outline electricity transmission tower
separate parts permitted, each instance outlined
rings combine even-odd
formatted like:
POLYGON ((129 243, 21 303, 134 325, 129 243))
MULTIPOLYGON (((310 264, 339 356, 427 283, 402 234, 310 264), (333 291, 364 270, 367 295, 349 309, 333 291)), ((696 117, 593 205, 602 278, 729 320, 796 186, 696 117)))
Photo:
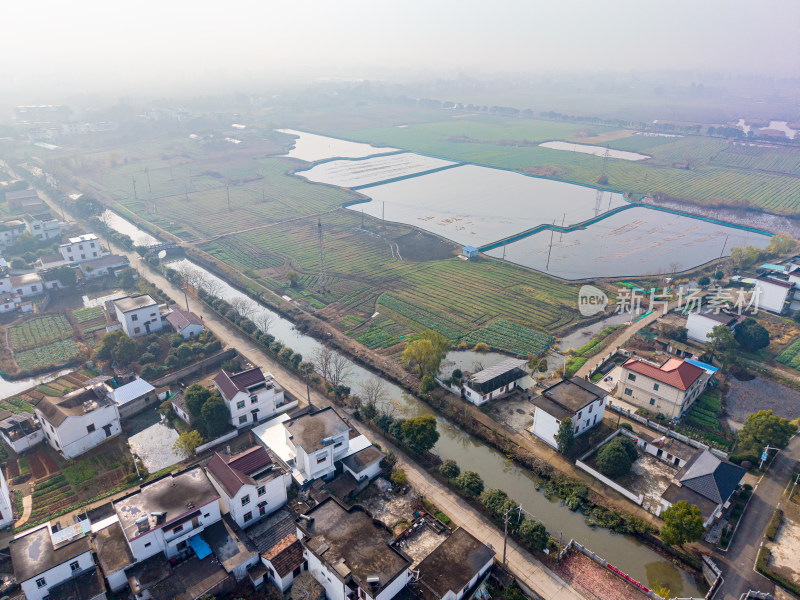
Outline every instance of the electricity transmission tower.
MULTIPOLYGON (((600 177, 598 178, 598 182, 607 180, 607 167, 608 161, 610 154, 610 148, 607 146, 606 150, 603 156, 603 160, 602 171, 600 177)), ((603 190, 597 189, 596 195, 595 212, 595 216, 598 216, 601 208, 601 204, 603 196, 603 190)))
POLYGON ((326 291, 325 285, 326 281, 325 271, 324 256, 323 233, 321 218, 318 221, 318 246, 319 256, 320 272, 318 284, 322 291, 326 291))

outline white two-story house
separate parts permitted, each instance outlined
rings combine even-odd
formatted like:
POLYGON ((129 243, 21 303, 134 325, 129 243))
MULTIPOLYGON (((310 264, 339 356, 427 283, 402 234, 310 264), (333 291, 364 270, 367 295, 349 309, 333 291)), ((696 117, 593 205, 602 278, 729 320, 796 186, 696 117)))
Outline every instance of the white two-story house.
POLYGON ((205 469, 213 486, 219 493, 222 512, 229 515, 241 528, 247 528, 287 503, 287 489, 291 484, 291 471, 263 446, 254 446, 234 456, 228 453, 216 452, 205 469))
POLYGON ((60 237, 63 226, 60 222, 53 218, 49 212, 32 215, 28 214, 23 217, 26 227, 28 233, 35 238, 41 240, 55 239, 60 237))
POLYGON ((331 476, 335 471, 335 462, 348 454, 350 428, 332 408, 328 407, 313 413, 307 413, 282 423, 286 433, 286 443, 295 453, 295 465, 306 481, 331 476))
POLYGON ((4 529, 14 523, 10 492, 10 491, 6 480, 1 468, 0 471, 0 529, 4 529))
POLYGON ((89 233, 78 236, 69 238, 67 242, 59 245, 59 250, 65 261, 77 263, 88 260, 97 259, 110 253, 102 247, 98 238, 94 233, 89 233))
POLYGON ((9 545, 9 550, 16 580, 21 586, 27 600, 43 600, 48 597, 71 598, 79 598, 87 600, 106 599, 103 577, 95 564, 87 534, 90 530, 89 522, 85 520, 64 528, 59 528, 58 524, 50 522, 35 528, 12 540, 9 545))
POLYGON ((35 411, 47 441, 63 458, 72 459, 97 446, 121 432, 120 417, 116 404, 101 391, 91 386, 87 386, 69 393, 62 397, 44 396, 36 406, 35 411))
POLYGON ((359 504, 347 509, 333 497, 329 497, 297 520, 297 535, 304 549, 309 572, 324 587, 328 600, 346 600, 351 597, 363 600, 390 600, 403 590, 412 577, 409 568, 413 561, 392 543, 393 535, 387 527, 375 519, 359 504))
POLYGON ((139 295, 121 298, 113 301, 115 315, 125 333, 132 338, 148 334, 161 329, 163 325, 158 304, 148 295, 139 295))
POLYGON ((179 474, 170 475, 143 487, 139 490, 114 502, 113 506, 135 561, 142 561, 162 551, 169 559, 189 551, 192 544, 198 544, 197 536, 209 526, 221 520, 219 494, 201 468, 197 467, 179 474))
POLYGON ((660 413, 669 418, 680 418, 704 390, 710 377, 705 370, 682 359, 672 358, 659 366, 632 357, 622 365, 616 392, 616 396, 628 403, 654 413, 660 413))
POLYGON ((270 373, 263 373, 259 366, 236 373, 231 373, 223 370, 212 380, 215 386, 228 406, 231 418, 231 424, 239 428, 265 420, 275 415, 278 408, 285 404, 284 389, 275 381, 270 373))
POLYGON ((575 436, 581 435, 594 426, 602 423, 607 402, 607 391, 577 376, 567 380, 563 380, 544 390, 542 394, 533 398, 535 407, 532 429, 532 433, 552 447, 557 448, 556 435, 563 421, 568 418, 572 420, 573 432, 575 436))

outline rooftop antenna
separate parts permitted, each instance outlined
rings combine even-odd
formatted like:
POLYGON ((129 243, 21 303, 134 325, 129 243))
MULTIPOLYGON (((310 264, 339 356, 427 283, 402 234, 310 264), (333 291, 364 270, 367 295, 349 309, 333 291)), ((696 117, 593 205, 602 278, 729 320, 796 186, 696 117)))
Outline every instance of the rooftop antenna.
POLYGON ((323 230, 320 217, 318 220, 318 242, 319 258, 320 270, 319 281, 318 283, 324 293, 325 291, 325 274, 324 257, 323 234, 323 230))

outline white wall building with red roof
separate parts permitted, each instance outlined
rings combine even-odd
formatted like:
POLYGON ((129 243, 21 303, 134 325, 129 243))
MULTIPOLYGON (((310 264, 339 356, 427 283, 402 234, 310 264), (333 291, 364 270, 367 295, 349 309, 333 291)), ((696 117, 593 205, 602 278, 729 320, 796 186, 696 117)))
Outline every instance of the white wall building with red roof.
POLYGON ((236 373, 232 373, 222 370, 212 381, 226 403, 230 412, 232 425, 241 428, 271 418, 286 404, 284 390, 273 378, 270 373, 263 373, 259 366, 236 373))
POLYGON ((622 365, 621 372, 615 395, 626 402, 653 413, 660 413, 669 418, 679 418, 691 405, 704 390, 710 376, 705 370, 681 359, 672 358, 660 366, 632 357, 622 365))
POLYGON ((287 500, 287 489, 291 484, 291 470, 262 446, 254 446, 234 456, 224 452, 216 452, 206 467, 206 471, 212 484, 219 493, 223 514, 228 514, 242 528, 248 527, 286 504, 287 500))

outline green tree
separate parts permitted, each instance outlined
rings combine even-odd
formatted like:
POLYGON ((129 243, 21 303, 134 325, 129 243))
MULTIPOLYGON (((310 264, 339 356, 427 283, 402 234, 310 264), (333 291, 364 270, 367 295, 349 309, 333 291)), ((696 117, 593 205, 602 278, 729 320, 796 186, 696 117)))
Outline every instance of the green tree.
POLYGON ((97 352, 97 357, 101 360, 109 361, 114 359, 114 352, 120 340, 124 337, 126 337, 124 332, 120 329, 106 334, 102 337, 100 346, 97 352))
POLYGON ((83 195, 76 200, 74 206, 76 211, 82 216, 87 217, 99 214, 103 211, 103 207, 101 203, 91 196, 83 195))
POLYGON ((748 317, 736 327, 734 337, 741 347, 748 352, 755 352, 760 349, 768 346, 770 340, 768 331, 752 317, 748 317))
POLYGON ((796 242, 792 237, 784 233, 780 233, 771 238, 766 250, 768 254, 775 256, 786 254, 794 249, 796 242))
POLYGON ((290 287, 297 288, 299 283, 300 277, 299 273, 295 271, 289 271, 286 273, 286 277, 290 284, 290 287))
POLYGON ((699 508, 695 505, 690 505, 685 501, 679 501, 661 513, 664 524, 660 530, 660 536, 663 542, 670 546, 682 546, 686 543, 694 542, 700 539, 704 532, 703 519, 699 508))
POLYGON ((479 500, 482 505, 495 514, 500 514, 504 512, 504 506, 509 499, 507 493, 500 489, 493 488, 489 489, 485 489, 480 495, 479 500))
POLYGON ((629 453, 624 444, 620 442, 619 437, 602 446, 597 454, 596 460, 596 464, 600 472, 610 478, 616 478, 624 476, 629 472, 632 465, 632 461, 629 453))
POLYGON ((184 458, 190 456, 198 446, 202 445, 204 440, 197 430, 190 431, 186 431, 181 433, 173 445, 174 450, 182 454, 184 458))
POLYGON ((460 468, 454 460, 450 459, 446 459, 439 467, 439 471, 442 475, 448 479, 452 479, 456 477, 460 474, 460 468))
POLYGON ((60 266, 56 272, 56 277, 62 287, 71 287, 76 284, 77 278, 76 270, 71 268, 67 266, 60 266))
POLYGON ((218 393, 213 393, 204 404, 201 410, 201 415, 198 424, 202 434, 205 439, 212 440, 224 433, 229 427, 230 413, 224 401, 218 393))
POLYGON ((398 486, 402 487, 406 485, 408 480, 406 472, 401 469, 399 469, 392 472, 390 476, 391 482, 398 486))
POLYGON ((705 288, 710 284, 711 280, 708 276, 703 276, 698 279, 698 284, 702 287, 700 288, 705 288))
POLYGON ((114 350, 113 354, 116 361, 123 365, 128 365, 135 361, 139 354, 138 346, 135 341, 124 335, 118 342, 114 350))
POLYGON ((13 254, 23 254, 27 252, 34 252, 38 246, 38 241, 31 235, 27 233, 22 233, 15 239, 13 246, 13 254))
POLYGON ((719 325, 714 327, 708 336, 709 340, 706 344, 706 348, 710 355, 710 360, 717 356, 721 363, 726 366, 735 364, 737 361, 737 343, 731 330, 726 325, 719 325))
POLYGON ((527 519, 520 524, 519 534, 529 545, 532 549, 540 551, 544 550, 548 541, 548 537, 545 526, 541 522, 531 519, 527 519))
POLYGON ((439 370, 440 365, 449 348, 449 340, 436 331, 432 330, 427 330, 421 334, 417 339, 407 344, 402 354, 404 360, 417 368, 420 377, 427 375, 435 375, 439 370))
POLYGON ((456 485, 464 491, 468 495, 472 497, 478 497, 482 492, 484 488, 484 484, 482 479, 478 473, 471 471, 465 471, 455 478, 456 485))
POLYGON ((188 387, 184 393, 184 401, 191 417, 195 419, 200 417, 203 406, 211 395, 211 391, 205 387, 199 384, 193 384, 188 387))
POLYGON ((424 375, 421 380, 420 387, 420 393, 426 394, 435 389, 436 385, 433 376, 429 375, 424 375))
POLYGON ((402 435, 404 440, 415 450, 420 453, 428 451, 433 448, 440 436, 437 430, 437 422, 434 416, 429 414, 407 419, 402 425, 402 435))
POLYGON ((556 440, 558 451, 563 454, 568 453, 574 445, 574 429, 572 419, 568 417, 563 420, 559 426, 556 436, 556 440))
POLYGON ((747 450, 759 454, 764 447, 768 445, 780 448, 785 447, 791 437, 796 430, 796 426, 785 418, 775 415, 772 410, 763 410, 748 416, 738 434, 738 445, 740 450, 747 450))

